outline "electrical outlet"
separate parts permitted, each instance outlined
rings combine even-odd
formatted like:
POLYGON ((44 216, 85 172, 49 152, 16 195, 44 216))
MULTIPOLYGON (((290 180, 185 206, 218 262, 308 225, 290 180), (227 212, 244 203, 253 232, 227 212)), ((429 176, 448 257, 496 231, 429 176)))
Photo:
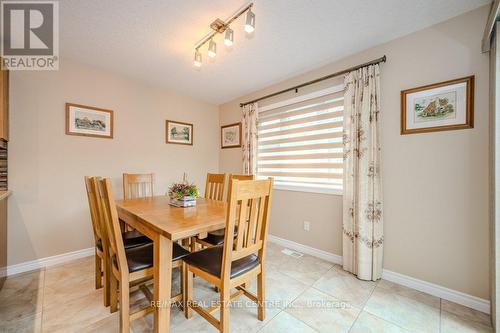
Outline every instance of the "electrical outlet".
POLYGON ((304 221, 303 224, 303 229, 306 231, 310 231, 310 222, 306 221, 304 221))

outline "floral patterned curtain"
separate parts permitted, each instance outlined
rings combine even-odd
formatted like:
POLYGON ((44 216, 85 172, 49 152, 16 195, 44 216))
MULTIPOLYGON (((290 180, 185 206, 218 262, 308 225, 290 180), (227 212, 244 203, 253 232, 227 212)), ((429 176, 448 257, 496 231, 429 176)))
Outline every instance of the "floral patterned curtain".
POLYGON ((344 188, 343 205, 343 268, 364 280, 371 280, 375 281, 381 277, 382 269, 383 245, 384 238, 383 231, 382 194, 380 157, 381 153, 380 142, 380 77, 378 65, 372 65, 349 73, 345 77, 343 137, 344 151, 344 171, 343 184, 344 188))
POLYGON ((242 107, 242 134, 243 170, 244 174, 255 174, 257 170, 256 171, 257 159, 257 130, 258 112, 258 108, 257 103, 252 103, 246 105, 242 107))

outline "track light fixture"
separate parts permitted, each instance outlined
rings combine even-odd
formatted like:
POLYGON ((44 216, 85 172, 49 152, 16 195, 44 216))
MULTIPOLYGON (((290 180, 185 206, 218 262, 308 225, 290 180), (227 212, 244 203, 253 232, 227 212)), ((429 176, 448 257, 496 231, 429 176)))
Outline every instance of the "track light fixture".
POLYGON ((217 53, 217 47, 216 43, 213 39, 216 35, 224 33, 224 44, 227 46, 232 46, 234 41, 234 31, 230 28, 230 24, 246 12, 246 17, 244 29, 247 33, 252 33, 255 29, 255 15, 251 10, 253 3, 250 3, 244 7, 235 14, 225 21, 218 19, 211 23, 210 27, 213 31, 200 40, 195 46, 194 67, 201 67, 202 63, 202 56, 199 49, 208 42, 208 51, 207 53, 210 58, 215 58, 217 53))
POLYGON ((215 58, 216 54, 216 43, 211 39, 209 43, 208 54, 209 57, 214 58, 215 58))
POLYGON ((248 10, 246 17, 246 22, 244 28, 247 33, 252 33, 255 29, 255 14, 250 10, 248 10))
POLYGON ((194 66, 197 67, 201 67, 202 63, 202 57, 201 53, 197 50, 195 52, 194 62, 194 66))
POLYGON ((231 46, 233 45, 234 35, 234 31, 230 28, 228 27, 225 32, 224 44, 227 46, 231 46))

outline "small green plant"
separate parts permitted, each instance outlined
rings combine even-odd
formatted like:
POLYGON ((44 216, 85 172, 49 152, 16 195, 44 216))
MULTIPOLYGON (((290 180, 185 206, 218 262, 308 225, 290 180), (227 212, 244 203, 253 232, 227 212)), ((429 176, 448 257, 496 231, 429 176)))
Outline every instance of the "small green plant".
POLYGON ((168 196, 171 198, 177 199, 179 200, 184 198, 185 197, 195 197, 197 196, 199 192, 197 186, 193 184, 183 183, 173 183, 169 188, 168 192, 168 196))

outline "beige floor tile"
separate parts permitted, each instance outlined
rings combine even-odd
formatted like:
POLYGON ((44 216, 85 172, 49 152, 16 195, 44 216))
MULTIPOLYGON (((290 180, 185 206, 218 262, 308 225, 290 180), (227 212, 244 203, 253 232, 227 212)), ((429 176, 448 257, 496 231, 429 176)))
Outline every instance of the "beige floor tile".
POLYGON ((43 269, 31 272, 25 273, 9 277, 5 281, 4 285, 0 293, 0 322, 16 320, 41 312, 43 301, 43 289, 45 273, 43 269))
POLYGON ((299 258, 295 258, 290 256, 284 255, 286 257, 279 266, 279 271, 284 274, 288 275, 306 284, 311 285, 322 277, 327 271, 333 267, 333 264, 318 258, 312 257, 314 256, 305 255, 299 258))
MULTIPOLYGON (((153 331, 154 319, 154 314, 152 313, 140 318, 134 320, 131 324, 132 332, 137 333, 149 333, 153 331)), ((178 308, 171 308, 170 324, 171 332, 175 332, 176 330, 175 328, 179 326, 182 322, 186 321, 183 312, 178 308)))
POLYGON ((43 332, 50 333, 63 332, 67 333, 74 332, 79 332, 82 328, 111 316, 109 309, 102 304, 102 289, 88 295, 61 305, 54 305, 43 310, 43 332))
POLYGON ((342 301, 348 302, 357 307, 362 308, 370 296, 376 285, 376 282, 359 280, 352 274, 344 271, 340 266, 336 265, 323 275, 318 281, 314 283, 313 287, 334 297, 342 301))
POLYGON ((468 320, 450 313, 443 310, 441 318, 441 333, 493 333, 493 329, 489 325, 485 325, 475 321, 468 320))
POLYGON ((42 325, 42 316, 41 312, 36 314, 25 316, 19 319, 10 321, 4 321, 0 320, 0 332, 5 333, 41 333, 42 325))
POLYGON ((110 316, 94 323, 93 323, 77 332, 81 333, 106 333, 119 332, 119 311, 110 316))
POLYGON ((298 297, 285 311, 320 332, 329 333, 329 332, 344 333, 348 332, 358 315, 360 310, 351 306, 347 305, 332 297, 311 287, 298 297))
MULTIPOLYGON (((310 286, 278 271, 268 271, 265 275, 265 290, 266 294, 265 298, 268 309, 277 308, 281 309, 284 308, 310 286)), ((257 284, 255 281, 251 283, 250 291, 255 294, 257 284)))
MULTIPOLYGON (((270 309, 266 311, 266 317, 264 321, 257 320, 257 309, 253 306, 247 307, 235 307, 230 309, 230 332, 235 333, 247 333, 256 332, 275 316, 281 310, 277 309, 270 309)), ((185 318, 183 312, 176 308, 171 310, 170 324, 171 332, 175 333, 179 332, 216 333, 219 331, 195 312, 193 312, 193 317, 188 320, 185 318)), ((145 317, 135 320, 132 324, 133 333, 144 333, 151 332, 153 328, 153 315, 151 314, 145 317)), ((217 318, 219 318, 219 311, 212 313, 217 318)))
POLYGON ((267 266, 269 266, 269 268, 277 268, 287 259, 285 255, 281 252, 281 251, 285 248, 281 246, 274 243, 268 242, 267 243, 266 251, 265 264, 267 266))
POLYGON ((276 333, 280 332, 293 333, 317 333, 317 331, 307 325, 303 322, 299 320, 284 311, 280 313, 258 332, 261 333, 276 333))
POLYGON ((51 286, 51 285, 60 283, 61 281, 77 277, 86 276, 90 276, 93 278, 95 273, 94 260, 94 256, 89 256, 83 258, 72 261, 68 263, 63 264, 47 268, 46 270, 45 283, 46 286, 51 286))
POLYGON ((77 275, 71 274, 66 277, 61 279, 56 283, 51 282, 45 286, 43 305, 46 308, 55 305, 60 305, 91 294, 95 292, 95 281, 93 275, 77 275))
MULTIPOLYGON (((253 302, 242 296, 240 299, 232 303, 232 306, 230 310, 230 332, 235 333, 239 333, 256 332, 279 313, 282 309, 274 308, 267 308, 265 314, 265 319, 262 321, 258 320, 257 315, 257 308, 253 302)), ((217 318, 220 316, 219 311, 217 311, 212 314, 217 318)), ((207 322, 197 314, 193 314, 193 318, 195 316, 207 322)), ((183 324, 178 327, 182 328, 183 324)), ((182 333, 182 330, 178 331, 182 333)))
POLYGON ((409 298, 398 293, 398 290, 392 290, 377 287, 366 304, 364 310, 385 320, 414 332, 439 333, 440 309, 430 305, 426 302, 415 299, 409 298))
POLYGON ((366 312, 362 311, 358 318, 349 332, 350 333, 405 333, 411 333, 409 331, 366 312))
POLYGON ((477 322, 487 326, 491 326, 491 318, 488 314, 466 307, 462 305, 445 300, 441 300, 441 310, 455 315, 464 319, 477 322))
POLYGON ((425 303, 436 308, 440 308, 440 298, 418 291, 414 289, 385 280, 381 279, 377 284, 377 288, 382 288, 387 290, 391 290, 391 291, 403 296, 425 303))

